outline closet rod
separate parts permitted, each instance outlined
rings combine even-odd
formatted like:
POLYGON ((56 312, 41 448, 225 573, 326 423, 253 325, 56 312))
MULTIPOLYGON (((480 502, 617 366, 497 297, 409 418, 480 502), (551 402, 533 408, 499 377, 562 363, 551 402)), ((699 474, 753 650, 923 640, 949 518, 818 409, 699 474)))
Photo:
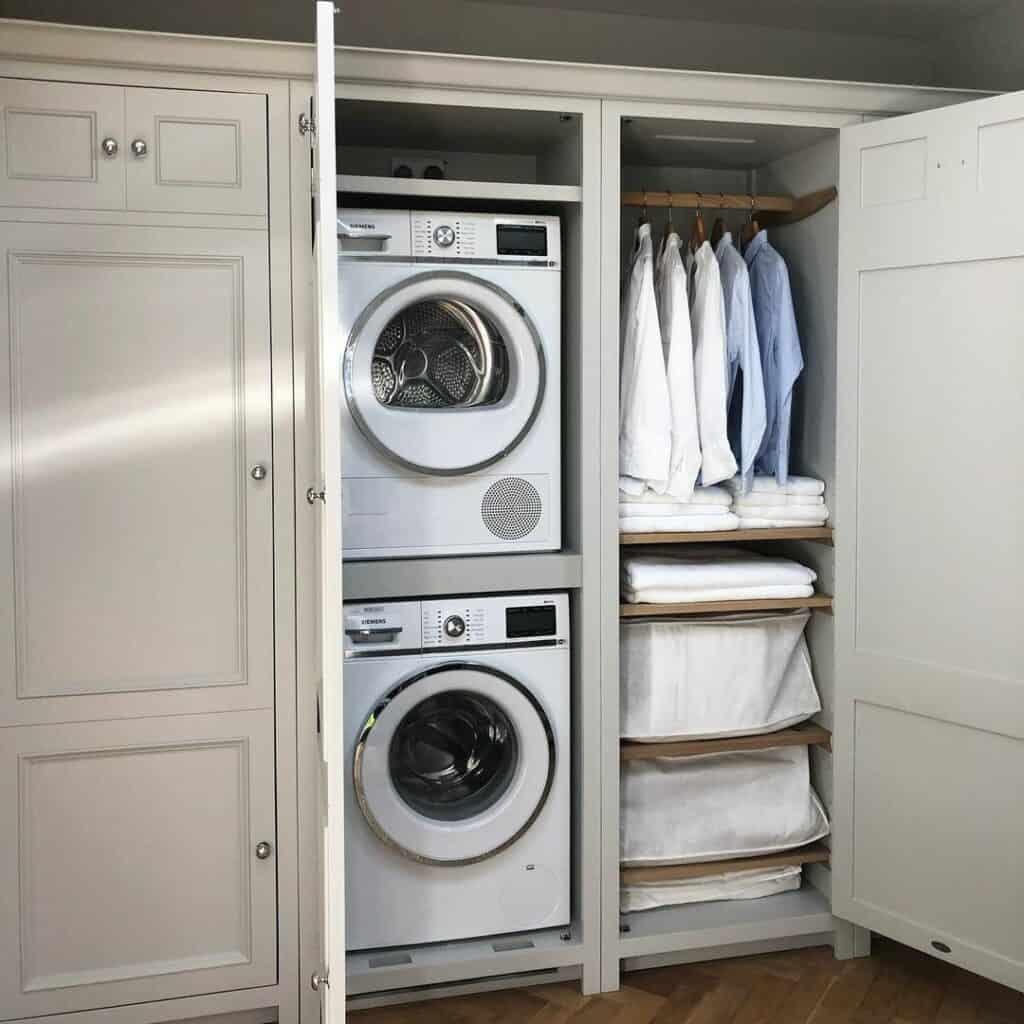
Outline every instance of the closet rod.
POLYGON ((628 207, 651 207, 687 209, 728 209, 750 212, 752 205, 759 218, 770 224, 786 224, 803 220, 827 206, 837 198, 838 192, 834 186, 795 198, 790 196, 717 193, 646 191, 630 191, 622 193, 622 205, 628 207))
POLYGON ((800 866, 813 863, 828 863, 830 856, 829 848, 819 842, 789 851, 735 859, 678 865, 621 867, 621 880, 623 884, 653 883, 679 881, 723 874, 737 871, 792 866, 800 866))

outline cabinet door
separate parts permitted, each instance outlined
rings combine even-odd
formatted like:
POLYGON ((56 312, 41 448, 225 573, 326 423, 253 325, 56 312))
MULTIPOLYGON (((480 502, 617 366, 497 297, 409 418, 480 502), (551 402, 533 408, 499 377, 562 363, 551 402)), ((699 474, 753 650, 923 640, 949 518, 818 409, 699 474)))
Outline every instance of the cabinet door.
POLYGON ((267 127, 266 98, 262 95, 159 89, 131 88, 126 90, 126 141, 125 158, 128 210, 262 215, 267 212, 267 127))
POLYGON ((0 238, 0 446, 0 722, 34 723, 273 706, 273 549, 267 240, 264 232, 100 227, 80 225, 6 224, 0 238))
POLYGON ((833 897, 835 914, 1024 991, 1024 797, 1024 668, 1021 522, 1024 518, 1024 301, 1024 209, 1018 200, 1024 173, 1024 98, 1024 93, 843 129, 841 139, 837 560, 837 665, 833 897))
POLYGON ((0 1019, 96 1008, 276 983, 276 898, 273 712, 257 711, 56 726, 0 729, 0 816, 6 833, 0 847, 0 1019))
POLYGON ((121 209, 124 205, 124 88, 117 87, 0 78, 0 206, 97 209, 121 209))

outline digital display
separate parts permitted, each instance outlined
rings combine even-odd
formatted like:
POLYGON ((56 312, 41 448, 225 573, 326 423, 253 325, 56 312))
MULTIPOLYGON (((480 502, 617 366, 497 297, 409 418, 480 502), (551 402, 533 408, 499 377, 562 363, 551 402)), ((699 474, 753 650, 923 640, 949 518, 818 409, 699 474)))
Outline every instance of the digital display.
POLYGON ((506 608, 506 635, 508 639, 554 636, 557 628, 556 609, 552 604, 544 606, 506 608))
POLYGON ((498 224, 496 228, 497 232, 497 255, 515 255, 539 257, 547 257, 547 228, 542 225, 498 224))

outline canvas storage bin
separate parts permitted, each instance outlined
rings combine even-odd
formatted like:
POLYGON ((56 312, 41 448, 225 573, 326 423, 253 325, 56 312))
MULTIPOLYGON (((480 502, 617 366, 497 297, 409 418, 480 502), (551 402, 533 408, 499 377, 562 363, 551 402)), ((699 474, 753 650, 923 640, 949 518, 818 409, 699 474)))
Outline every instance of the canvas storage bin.
POLYGON ((640 882, 622 885, 620 896, 620 908, 623 913, 653 909, 664 906, 672 906, 720 900, 755 899, 801 888, 802 870, 799 866, 784 866, 775 868, 738 871, 701 878, 676 881, 640 882))
POLYGON ((810 783, 808 747, 802 746, 691 757, 640 759, 623 762, 621 772, 620 848, 623 866, 693 863, 781 852, 818 840, 830 832, 826 814, 810 783))
POLYGON ((640 619, 621 623, 620 716, 622 737, 639 741, 654 741, 678 738, 709 738, 770 732, 807 719, 821 709, 803 631, 811 613, 805 610, 768 614, 742 614, 700 619, 640 619))

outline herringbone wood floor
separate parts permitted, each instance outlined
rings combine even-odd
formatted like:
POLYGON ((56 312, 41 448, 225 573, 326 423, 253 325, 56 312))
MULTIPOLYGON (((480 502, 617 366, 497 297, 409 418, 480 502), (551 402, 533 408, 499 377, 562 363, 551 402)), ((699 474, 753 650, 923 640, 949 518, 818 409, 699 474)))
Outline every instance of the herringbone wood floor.
POLYGON ((1023 1024, 1024 996, 894 943, 876 940, 872 958, 837 963, 828 949, 796 951, 707 964, 663 968, 626 974, 621 992, 583 999, 574 985, 559 984, 350 1013, 353 1024, 1023 1024))

